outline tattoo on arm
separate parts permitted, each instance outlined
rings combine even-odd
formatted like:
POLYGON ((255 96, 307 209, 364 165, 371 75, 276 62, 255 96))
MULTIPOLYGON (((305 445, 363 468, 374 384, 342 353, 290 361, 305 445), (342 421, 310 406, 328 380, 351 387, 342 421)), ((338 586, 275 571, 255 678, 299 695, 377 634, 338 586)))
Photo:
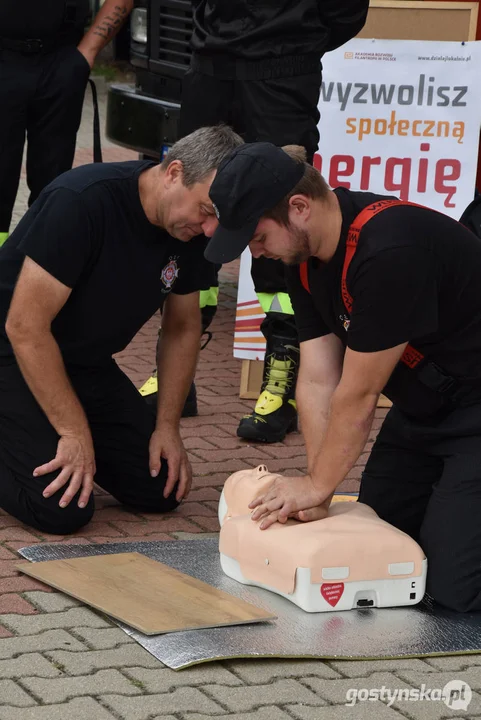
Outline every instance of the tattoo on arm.
POLYGON ((127 12, 126 8, 118 5, 116 5, 113 11, 108 15, 97 25, 93 31, 93 34, 100 36, 106 40, 109 40, 120 28, 126 18, 127 12))

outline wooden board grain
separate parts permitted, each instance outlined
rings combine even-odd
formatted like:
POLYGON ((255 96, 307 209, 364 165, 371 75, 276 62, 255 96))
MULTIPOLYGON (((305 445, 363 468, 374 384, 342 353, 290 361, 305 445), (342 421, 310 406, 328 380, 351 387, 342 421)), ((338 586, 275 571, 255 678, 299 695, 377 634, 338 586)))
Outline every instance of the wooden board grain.
POLYGON ((61 591, 66 593, 148 635, 195 629, 266 621, 277 617, 265 611, 166 565, 134 552, 30 563, 20 563, 16 565, 17 569, 61 591))

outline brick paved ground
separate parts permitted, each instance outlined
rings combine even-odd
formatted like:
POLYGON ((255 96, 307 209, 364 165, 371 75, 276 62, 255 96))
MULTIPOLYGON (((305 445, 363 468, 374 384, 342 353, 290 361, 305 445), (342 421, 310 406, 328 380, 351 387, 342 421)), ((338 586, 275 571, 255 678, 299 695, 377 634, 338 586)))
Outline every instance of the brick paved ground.
MULTIPOLYGON (((182 421, 182 432, 193 466, 195 478, 193 493, 179 511, 168 515, 146 515, 125 510, 110 496, 98 490, 96 516, 87 528, 71 537, 42 535, 0 512, 0 720, 124 719, 129 720, 204 720, 213 716, 241 720, 369 720, 373 717, 380 720, 469 717, 481 717, 481 698, 476 691, 468 713, 449 710, 442 702, 362 703, 346 708, 346 691, 350 688, 394 688, 427 686, 436 689, 455 677, 463 679, 481 693, 481 656, 362 662, 262 661, 234 661, 200 666, 177 673, 165 668, 117 627, 75 601, 14 570, 17 548, 39 542, 96 543, 200 537, 202 532, 217 532, 216 506, 222 484, 230 472, 264 462, 273 470, 301 473, 306 468, 301 436, 293 433, 281 444, 260 447, 239 442, 234 434, 240 415, 251 409, 251 401, 239 401, 240 363, 231 357, 237 275, 236 262, 222 269, 219 311, 213 325, 214 339, 201 355, 197 376, 200 416, 182 421)), ((158 321, 154 317, 117 359, 138 387, 152 370, 158 321)), ((91 161, 91 105, 87 97, 75 164, 91 161)), ((104 142, 104 160, 135 159, 134 154, 104 142)), ((17 223, 25 210, 27 193, 23 179, 13 221, 17 223)), ((341 489, 357 490, 362 464, 354 469, 341 489)), ((379 409, 367 453, 385 412, 379 409)), ((101 111, 105 118, 105 92, 100 93, 101 111)))

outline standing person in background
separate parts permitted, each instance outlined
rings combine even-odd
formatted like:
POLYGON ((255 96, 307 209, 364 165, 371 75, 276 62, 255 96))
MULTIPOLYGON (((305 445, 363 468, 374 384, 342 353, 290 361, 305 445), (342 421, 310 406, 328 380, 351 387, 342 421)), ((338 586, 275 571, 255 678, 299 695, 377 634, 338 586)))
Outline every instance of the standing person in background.
POLYGON ((90 71, 97 55, 117 33, 133 7, 133 0, 107 0, 94 19, 88 32, 84 33, 89 14, 90 0, 0 0, 0 246, 7 240, 19 182, 25 139, 27 135, 27 183, 30 191, 29 206, 34 202, 43 188, 59 175, 72 167, 74 156, 77 131, 80 123, 84 94, 90 71))
MULTIPOLYGON (((187 135, 199 127, 224 122, 233 127, 247 142, 268 141, 276 145, 298 144, 304 146, 310 163, 318 146, 319 98, 322 75, 321 59, 324 54, 342 45, 357 34, 365 24, 369 4, 368 0, 262 0, 193 0, 194 9, 191 66, 184 79, 180 124, 181 136, 187 135)), ((286 433, 297 428, 297 410, 294 398, 299 359, 299 343, 282 263, 264 258, 252 261, 252 275, 259 302, 266 315, 261 328, 267 342, 261 393, 253 412, 241 419, 237 433, 241 437, 252 441, 271 442, 282 441, 286 433)), ((208 311, 210 320, 215 312, 218 288, 211 288, 210 293, 205 293, 203 315, 208 311)), ((150 382, 151 393, 156 385, 150 382)))

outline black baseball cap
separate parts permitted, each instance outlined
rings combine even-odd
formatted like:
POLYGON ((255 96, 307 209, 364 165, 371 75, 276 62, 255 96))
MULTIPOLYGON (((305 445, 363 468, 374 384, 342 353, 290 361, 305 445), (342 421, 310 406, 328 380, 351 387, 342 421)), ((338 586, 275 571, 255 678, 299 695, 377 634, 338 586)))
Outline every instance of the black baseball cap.
POLYGON ((226 263, 240 256, 251 240, 260 219, 266 212, 276 206, 296 185, 304 174, 304 164, 294 160, 280 148, 268 142, 245 143, 237 148, 220 164, 209 192, 219 223, 205 250, 206 259, 214 263, 226 263))

